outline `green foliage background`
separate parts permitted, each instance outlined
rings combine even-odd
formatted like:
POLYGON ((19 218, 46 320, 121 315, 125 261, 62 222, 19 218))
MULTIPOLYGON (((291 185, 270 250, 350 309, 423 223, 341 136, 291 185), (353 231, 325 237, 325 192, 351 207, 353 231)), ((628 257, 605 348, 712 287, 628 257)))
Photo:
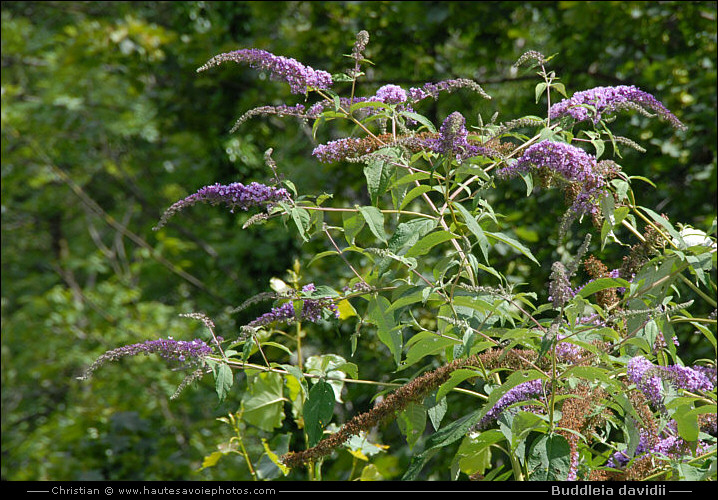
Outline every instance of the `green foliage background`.
MULTIPOLYGON (((500 109, 500 121, 542 110, 533 100, 534 75, 518 74, 510 66, 526 49, 557 55, 551 65, 570 93, 601 85, 633 84, 655 95, 690 128, 676 135, 661 122, 634 116, 615 126, 616 133, 640 130, 645 154, 626 153, 624 163, 658 184, 637 193, 673 220, 707 229, 716 212, 716 2, 362 2, 2 2, 2 478, 6 480, 169 479, 249 479, 241 458, 232 456, 198 472, 204 459, 231 436, 231 428, 213 420, 236 410, 241 395, 235 391, 219 405, 209 377, 185 391, 178 400, 168 400, 183 377, 154 358, 135 358, 102 368, 88 383, 75 380, 98 355, 117 346, 168 336, 187 339, 205 335, 201 324, 177 315, 200 310, 216 320, 218 334, 231 339, 242 324, 264 312, 261 304, 235 315, 230 310, 258 292, 268 291, 270 277, 284 277, 296 258, 305 259, 327 248, 315 242, 302 245, 278 223, 241 230, 245 216, 206 206, 189 209, 159 233, 151 231, 165 207, 207 184, 268 179, 262 156, 270 146, 282 173, 296 182, 301 193, 332 193, 349 201, 363 198, 361 168, 349 165, 320 165, 311 158, 311 135, 294 119, 254 119, 229 136, 228 130, 243 112, 262 104, 298 103, 284 85, 260 79, 256 71, 229 65, 198 76, 194 70, 216 53, 254 46, 335 73, 343 71, 356 32, 364 28, 372 37, 366 54, 374 63, 360 92, 368 96, 386 82, 408 87, 452 77, 475 78, 494 99, 488 102, 467 93, 451 94, 421 111, 438 121, 458 109, 475 125, 479 113, 486 121, 500 109)), ((545 209, 559 202, 551 192, 515 205, 521 188, 494 202, 544 265, 542 276, 517 266, 508 273, 519 282, 544 283, 555 255, 555 242, 545 243, 556 221, 545 209)), ((382 441, 393 446, 375 462, 384 478, 398 478, 410 458, 395 423, 384 428, 382 441)), ((348 330, 316 330, 307 348, 318 354, 330 350, 350 358, 348 330)), ((345 277, 326 260, 302 271, 304 282, 318 281, 339 288, 345 277)), ((369 405, 373 391, 349 386, 344 418, 369 405)), ((262 430, 244 428, 250 453, 261 454, 262 430)), ((351 464, 341 460, 324 473, 326 479, 345 479, 351 464)), ((444 478, 446 457, 436 456, 426 478, 444 478)), ((393 365, 388 361, 362 377, 377 380, 388 377, 393 365)), ((353 362, 373 346, 360 344, 353 362)), ((690 335, 683 336, 683 349, 691 350, 690 335)), ((324 128, 318 140, 333 139, 324 128)))

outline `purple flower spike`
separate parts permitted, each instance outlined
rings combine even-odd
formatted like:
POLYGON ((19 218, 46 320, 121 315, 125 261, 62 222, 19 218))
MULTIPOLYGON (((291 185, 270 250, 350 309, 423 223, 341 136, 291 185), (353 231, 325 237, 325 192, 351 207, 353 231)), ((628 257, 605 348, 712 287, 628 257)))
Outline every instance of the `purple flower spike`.
POLYGON ((439 137, 435 139, 426 139, 425 146, 429 149, 437 153, 453 157, 459 162, 479 154, 485 154, 489 155, 491 152, 468 142, 468 132, 465 126, 465 118, 460 112, 454 112, 447 117, 442 124, 439 131, 439 137))
POLYGON ((192 341, 175 340, 170 337, 166 339, 161 339, 148 341, 125 346, 109 351, 100 356, 87 370, 82 378, 86 379, 98 368, 108 362, 117 360, 123 357, 141 355, 158 354, 164 359, 171 362, 178 362, 184 365, 197 365, 202 363, 202 359, 211 354, 212 354, 212 348, 199 338, 192 341))
MULTIPOLYGON (((628 455, 625 451, 618 451, 613 454, 606 464, 608 467, 619 468, 623 468, 628 464, 631 459, 650 455, 658 458, 662 458, 666 457, 676 459, 683 457, 690 448, 688 443, 678 436, 676 420, 670 420, 661 433, 652 440, 646 430, 639 428, 639 442, 632 457, 628 455)), ((699 455, 708 450, 708 444, 700 439, 697 446, 697 454, 699 455)))
MULTIPOLYGON (((292 323, 296 318, 296 313, 292 302, 287 302, 279 306, 273 308, 270 312, 266 313, 250 322, 247 326, 251 328, 257 328, 277 322, 292 323)), ((303 305, 300 317, 301 320, 315 323, 321 320, 324 309, 329 309, 338 319, 339 315, 338 309, 331 299, 327 298, 311 299, 303 299, 303 305)), ((314 284, 309 284, 301 288, 304 293, 312 293, 315 289, 314 284)))
POLYGON ((404 102, 407 100, 407 95, 405 91, 400 87, 396 85, 390 84, 382 87, 377 90, 375 97, 375 99, 381 102, 391 104, 396 104, 404 102))
POLYGON ((661 380, 655 373, 655 366, 645 358, 637 356, 628 361, 627 367, 627 374, 630 381, 636 384, 637 388, 655 405, 661 405, 663 397, 662 393, 663 391, 661 380))
POLYGON ((224 202, 233 212, 237 207, 245 211, 254 206, 270 206, 277 202, 290 199, 289 193, 286 189, 269 186, 254 182, 248 185, 236 182, 226 185, 216 184, 203 187, 195 193, 177 202, 167 209, 154 229, 157 230, 165 225, 168 219, 186 207, 201 203, 208 203, 214 205, 224 202))
POLYGON ((239 63, 248 63, 250 67, 268 71, 274 79, 286 81, 290 86, 291 92, 295 94, 305 94, 309 91, 315 89, 321 90, 329 88, 333 82, 330 74, 321 70, 315 70, 310 67, 306 66, 294 59, 275 55, 267 51, 256 49, 242 49, 232 52, 216 55, 196 71, 200 72, 228 61, 239 63))
POLYGON ((565 99, 551 106, 549 114, 550 118, 557 118, 563 116, 569 116, 578 121, 582 121, 592 118, 594 123, 600 121, 603 115, 626 109, 635 109, 654 112, 677 128, 682 129, 687 128, 663 104, 650 94, 634 86, 621 85, 613 87, 599 87, 576 93, 569 99, 565 99), (584 105, 589 105, 595 108, 595 116, 590 116, 590 110, 584 105))
POLYGON ((512 388, 504 394, 481 420, 476 424, 475 429, 480 430, 484 429, 500 416, 503 411, 509 406, 515 403, 526 401, 542 393, 542 381, 538 379, 520 384, 512 388))
POLYGON ((581 189, 573 203, 573 209, 579 213, 595 211, 596 202, 605 192, 606 181, 601 175, 596 158, 577 147, 564 143, 549 141, 543 141, 527 148, 524 153, 515 163, 500 170, 497 174, 503 177, 512 177, 529 171, 534 168, 539 169, 546 169, 561 175, 566 181, 580 183, 581 189))
POLYGON ((712 391, 716 387, 715 380, 708 371, 703 367, 692 368, 678 365, 664 366, 657 366, 641 356, 636 356, 627 363, 627 374, 630 381, 636 384, 637 388, 653 403, 657 406, 662 407, 663 395, 662 381, 666 381, 677 389, 684 389, 692 392, 697 391, 712 391))
POLYGON ((356 156, 370 153, 376 149, 375 143, 369 141, 365 141, 361 139, 349 137, 349 138, 338 139, 327 143, 318 145, 311 153, 322 163, 330 163, 342 161, 351 154, 356 156))

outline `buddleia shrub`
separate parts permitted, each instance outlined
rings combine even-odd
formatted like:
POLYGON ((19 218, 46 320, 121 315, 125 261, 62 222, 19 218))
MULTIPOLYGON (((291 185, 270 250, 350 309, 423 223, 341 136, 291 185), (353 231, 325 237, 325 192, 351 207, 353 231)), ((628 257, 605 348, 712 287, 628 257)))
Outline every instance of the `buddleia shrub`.
POLYGON ((492 99, 478 83, 461 77, 407 88, 392 84, 364 93, 366 32, 358 33, 346 70, 336 75, 260 49, 242 49, 214 56, 198 70, 205 75, 217 66, 231 64, 270 76, 270 85, 287 83, 299 102, 259 106, 240 115, 231 131, 239 133, 253 120, 280 116, 307 130, 307 146, 316 162, 336 173, 335 184, 341 186, 343 169, 362 169, 366 183, 362 202, 348 202, 323 191, 300 193, 268 149, 265 159, 272 182, 215 183, 171 205, 156 227, 200 202, 249 213, 244 230, 292 230, 302 242, 320 242, 324 249, 311 257, 338 269, 324 282, 302 282, 299 263, 286 281, 267 276, 267 291, 237 306, 237 311, 262 306, 266 311, 226 339, 215 335, 213 321, 201 313, 185 314, 206 324, 206 338, 189 341, 165 339, 117 348, 101 357, 87 372, 121 357, 155 353, 188 374, 175 396, 200 377, 213 377, 220 401, 232 390, 242 393, 239 409, 222 420, 237 433, 223 449, 205 458, 206 469, 231 452, 241 456, 254 479, 319 479, 326 464, 351 455, 354 465, 343 479, 395 478, 376 464, 383 454, 411 455, 399 477, 409 480, 428 478, 427 463, 439 450, 452 456, 447 478, 479 480, 559 480, 716 479, 716 319, 715 315, 716 227, 692 228, 650 208, 634 193, 634 185, 662 181, 632 176, 620 153, 627 148, 645 151, 635 138, 612 134, 611 123, 636 113, 661 121, 681 135, 690 130, 650 92, 630 85, 579 90, 570 94, 550 67, 552 58, 530 50, 515 65, 536 75, 535 100, 546 112, 505 121, 453 111, 434 123, 421 110, 450 93, 465 92, 472 101, 492 99), (563 206, 555 210, 552 242, 575 238, 575 254, 542 264, 492 202, 500 192, 520 213, 526 199, 550 190, 559 193, 563 206), (345 349, 308 354, 303 343, 312 329, 344 323, 355 325, 355 335, 340 337, 345 349), (686 364, 675 326, 690 325, 707 357, 686 364), (373 406, 362 412, 342 399, 350 383, 376 388, 373 406), (519 281, 514 262, 538 271, 543 264, 552 269, 548 280, 519 281), (405 439, 402 449, 382 443, 382 430, 396 422, 405 439), (262 439, 261 452, 250 452, 242 437, 251 426, 262 439), (393 365, 381 380, 362 376, 393 365), (319 144, 318 132, 331 131, 333 139, 319 144), (373 346, 360 357, 352 358, 363 346, 373 346), (245 374, 235 386, 235 372, 245 374), (459 399, 458 412, 448 407, 459 399))

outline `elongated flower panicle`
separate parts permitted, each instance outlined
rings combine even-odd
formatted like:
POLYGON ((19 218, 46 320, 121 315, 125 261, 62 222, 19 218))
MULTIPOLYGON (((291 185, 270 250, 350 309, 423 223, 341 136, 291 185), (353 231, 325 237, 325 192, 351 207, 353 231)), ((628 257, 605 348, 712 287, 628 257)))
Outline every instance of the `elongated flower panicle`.
MULTIPOLYGON (((333 313, 335 317, 339 318, 339 312, 337 307, 331 299, 327 298, 321 298, 315 299, 308 298, 302 299, 303 303, 299 319, 315 323, 322 319, 324 309, 328 310, 333 313)), ((297 319, 295 309, 292 302, 287 302, 276 307, 252 321, 246 326, 254 329, 277 322, 281 322, 290 323, 297 319)), ((316 288, 314 284, 308 284, 302 288, 302 292, 309 293, 313 292, 316 288)))
POLYGON ((598 201, 607 192, 605 176, 614 175, 600 166, 595 157, 581 149, 569 144, 551 141, 543 141, 527 148, 522 156, 512 165, 500 169, 498 175, 504 177, 512 177, 535 169, 541 172, 556 173, 574 186, 572 208, 576 213, 593 212, 597 211, 598 201))
POLYGON ((465 126, 465 118, 460 112, 454 112, 447 117, 442 124, 439 131, 439 137, 436 139, 428 139, 424 144, 430 149, 438 153, 453 157, 459 162, 463 160, 477 155, 480 151, 479 147, 468 142, 468 132, 465 126))
POLYGON ((349 157, 361 156, 372 152, 382 146, 377 141, 370 137, 366 138, 354 138, 350 137, 335 140, 316 146, 311 154, 317 158, 320 163, 331 163, 343 161, 349 157))
POLYGON ((388 84, 378 89, 375 95, 375 99, 381 102, 392 104, 396 104, 404 102, 407 100, 407 93, 401 87, 392 84, 388 84))
POLYGON ((569 116, 580 122, 591 118, 594 123, 599 122, 604 114, 608 114, 625 109, 635 109, 646 112, 653 111, 676 128, 682 129, 686 128, 675 115, 668 110, 663 104, 650 94, 634 86, 621 85, 612 87, 599 87, 575 93, 571 98, 565 99, 551 106, 549 113, 549 118, 557 118, 563 116, 569 116), (587 106, 587 105, 595 108, 595 116, 587 106))
POLYGON ((575 296, 576 292, 571 286, 569 273, 565 267, 561 262, 554 262, 552 266, 552 272, 550 276, 548 301, 551 301, 555 308, 561 308, 575 296))
POLYGON ((711 391, 716 388, 715 380, 705 368, 691 368, 679 365, 661 366, 654 365, 648 360, 640 355, 630 359, 627 365, 627 374, 630 381, 636 384, 637 388, 642 392, 651 403, 658 407, 662 407, 663 401, 663 388, 662 381, 666 381, 677 389, 684 389, 690 391, 711 391))
POLYGON ((151 340, 141 343, 132 344, 108 351, 99 357, 87 370, 81 379, 87 379, 98 368, 108 362, 117 360, 124 357, 140 355, 158 354, 164 359, 171 362, 179 362, 186 366, 195 366, 201 364, 201 360, 212 353, 212 348, 203 341, 198 339, 191 341, 174 340, 171 336, 166 339, 151 340))
POLYGON ((534 398, 534 396, 542 394, 542 389, 543 385, 541 380, 538 379, 519 384, 507 391, 474 427, 474 430, 482 430, 487 427, 501 415, 506 408, 513 404, 523 402, 534 398))
POLYGON ((237 182, 226 185, 216 184, 203 187, 195 193, 175 203, 165 211, 154 230, 160 229, 175 214, 187 207, 200 203, 208 203, 212 205, 224 203, 233 211, 238 208, 245 210, 255 206, 264 206, 268 208, 277 202, 291 199, 289 192, 285 189, 253 182, 247 185, 237 182))
MULTIPOLYGON (((679 459, 687 453, 690 453, 690 445, 678 435, 676 420, 670 420, 658 436, 651 436, 645 429, 639 429, 639 442, 633 455, 631 456, 624 451, 618 451, 613 454, 606 464, 608 467, 619 468, 623 468, 632 460, 646 456, 655 456, 660 458, 665 457, 679 459)), ((702 454, 708 450, 708 444, 703 441, 699 440, 697 444, 697 454, 702 454)))
POLYGON ((247 63, 250 67, 268 71, 274 79, 286 81, 290 86, 291 92, 295 94, 305 94, 314 89, 321 90, 329 88, 333 83, 331 75, 327 72, 309 67, 292 58, 277 56, 269 52, 258 49, 242 49, 231 52, 216 55, 196 71, 200 72, 228 61, 239 63, 247 63))

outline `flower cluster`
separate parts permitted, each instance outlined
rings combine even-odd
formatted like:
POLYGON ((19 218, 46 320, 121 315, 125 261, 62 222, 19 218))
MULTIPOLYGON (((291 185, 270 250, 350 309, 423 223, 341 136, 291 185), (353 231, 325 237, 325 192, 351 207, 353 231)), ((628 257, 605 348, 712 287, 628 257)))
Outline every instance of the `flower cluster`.
POLYGON ((407 92, 397 85, 389 84, 378 89, 373 100, 376 100, 384 103, 393 104, 404 103, 407 99, 407 92))
POLYGON ((286 81, 290 86, 292 94, 305 94, 309 91, 315 89, 321 90, 329 88, 333 82, 331 75, 325 71, 317 70, 304 65, 295 59, 282 56, 277 56, 269 52, 258 49, 242 49, 231 52, 216 55, 196 71, 200 72, 228 61, 239 63, 247 63, 251 67, 267 71, 276 79, 286 81))
POLYGON ((538 379, 522 383, 512 388, 503 395, 496 403, 473 428, 475 430, 482 430, 487 427, 501 415, 506 408, 513 404, 523 402, 533 398, 534 396, 542 394, 543 390, 542 380, 538 379))
POLYGON ((200 203, 208 203, 214 205, 225 203, 233 213, 236 208, 247 210, 251 207, 264 205, 270 207, 277 202, 290 199, 289 192, 285 189, 253 182, 248 185, 237 182, 227 185, 216 184, 203 187, 195 193, 175 203, 165 211, 155 229, 161 228, 175 214, 187 207, 200 203))
POLYGON ((552 272, 550 276, 548 300, 552 302, 552 305, 556 308, 561 308, 575 296, 576 292, 571 286, 569 278, 569 274, 565 266, 560 262, 554 262, 552 266, 552 272))
MULTIPOLYGON (((330 310, 338 319, 339 315, 338 308, 330 298, 321 298, 315 299, 307 298, 302 300, 303 304, 299 319, 315 323, 322 319, 324 310, 330 310)), ((296 311, 292 302, 285 302, 250 322, 246 327, 253 328, 259 328, 277 322, 293 322, 297 317, 296 311)), ((301 289, 303 293, 310 294, 316 290, 315 284, 308 284, 301 289)))
POLYGON ((709 372, 703 368, 691 368, 679 365, 663 366, 656 366, 642 356, 636 356, 627 363, 627 374, 630 381, 636 384, 636 386, 646 397, 653 404, 660 407, 663 401, 663 390, 662 381, 666 381, 677 389, 683 389, 691 391, 712 391, 715 387, 715 377, 710 377, 709 372))
POLYGON ((87 370, 81 379, 86 379, 98 368, 108 362, 117 360, 124 357, 140 355, 158 354, 167 361, 183 363, 187 365, 194 365, 201 364, 201 360, 212 353, 212 348, 203 341, 198 339, 191 341, 174 340, 171 336, 166 339, 161 339, 148 341, 141 343, 132 344, 108 351, 99 357, 87 370))
POLYGON ((372 152, 383 146, 380 142, 371 137, 363 138, 353 138, 349 137, 328 142, 324 144, 320 144, 313 150, 312 154, 322 163, 332 163, 341 161, 351 156, 361 156, 372 152))
POLYGON ((560 361, 564 361, 575 360, 579 358, 583 352, 583 348, 579 346, 562 340, 568 337, 566 335, 558 334, 556 338, 557 342, 555 349, 556 356, 560 361))
POLYGON ((599 87, 575 93, 571 98, 565 99, 551 106, 549 113, 550 119, 568 115, 577 121, 583 121, 592 118, 594 123, 600 121, 603 115, 626 109, 637 109, 643 111, 653 111, 677 128, 685 128, 678 118, 667 109, 663 104, 650 94, 634 86, 621 85, 612 87, 599 87), (595 108, 595 115, 591 116, 591 111, 588 106, 595 108))
POLYGON ((523 155, 512 165, 507 166, 498 171, 498 175, 505 177, 511 177, 537 169, 541 174, 552 173, 558 174, 574 186, 572 209, 577 213, 592 212, 597 211, 598 201, 607 191, 605 177, 611 174, 600 168, 595 157, 576 147, 569 144, 551 141, 543 141, 527 148, 523 155))
MULTIPOLYGON (((665 427, 661 435, 652 438, 646 430, 642 429, 639 430, 639 442, 633 456, 629 456, 625 451, 618 451, 612 454, 606 465, 613 468, 623 468, 633 459, 656 455, 672 458, 679 458, 687 453, 689 449, 688 443, 677 435, 677 425, 675 420, 671 420, 665 427)), ((698 448, 699 453, 705 447, 705 443, 699 441, 698 448)))
POLYGON ((424 145, 434 152, 455 158, 459 163, 463 160, 477 155, 482 152, 488 152, 477 146, 468 142, 468 132, 465 126, 465 118, 460 112, 454 112, 447 117, 442 124, 439 131, 439 137, 426 140, 424 145))

